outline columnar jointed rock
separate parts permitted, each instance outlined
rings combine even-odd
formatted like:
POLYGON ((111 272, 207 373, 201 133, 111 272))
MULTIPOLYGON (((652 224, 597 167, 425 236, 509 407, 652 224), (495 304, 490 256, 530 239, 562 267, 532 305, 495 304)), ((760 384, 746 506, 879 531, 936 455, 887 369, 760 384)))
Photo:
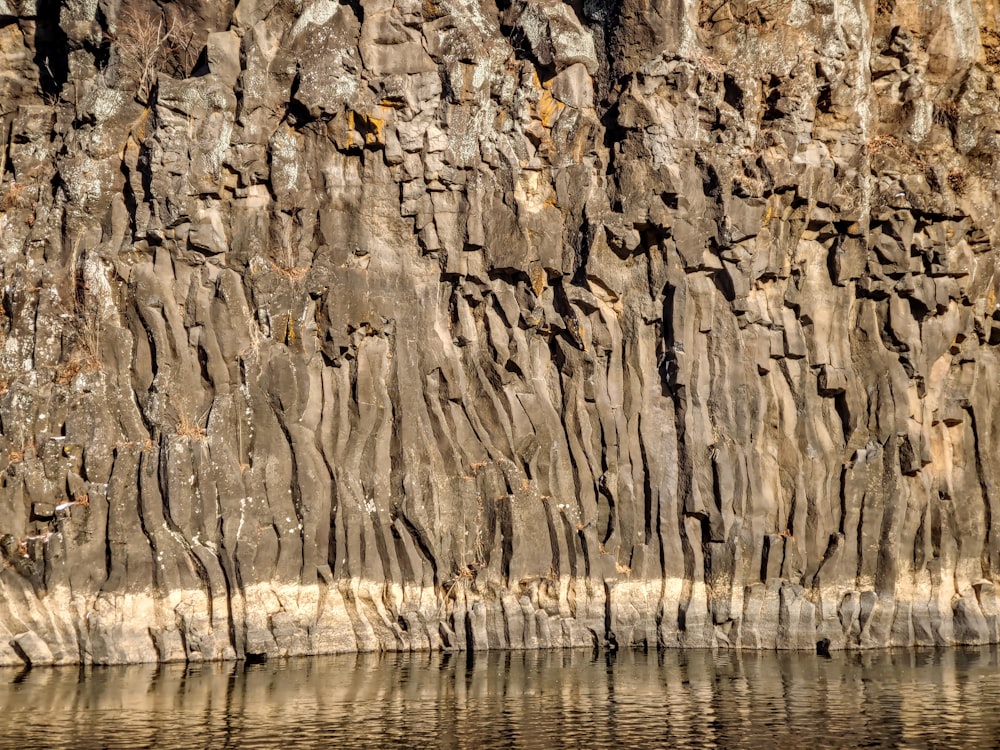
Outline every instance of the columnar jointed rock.
POLYGON ((992 4, 838 0, 584 0, 313 0, 162 3, 120 0, 52 5, 0 0, 0 249, 3 277, 0 361, 0 663, 119 662, 367 650, 653 644, 755 648, 837 648, 998 641, 997 430, 1000 420, 995 212, 1000 35, 992 4))

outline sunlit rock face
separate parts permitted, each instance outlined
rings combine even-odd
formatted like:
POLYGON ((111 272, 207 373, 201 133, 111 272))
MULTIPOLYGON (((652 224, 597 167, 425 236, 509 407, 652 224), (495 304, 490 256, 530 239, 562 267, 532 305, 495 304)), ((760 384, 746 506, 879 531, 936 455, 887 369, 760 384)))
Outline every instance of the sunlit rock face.
POLYGON ((1000 373, 996 227, 1000 30, 993 2, 882 0, 574 0, 245 0, 234 3, 0 0, 0 331, 0 663, 191 660, 358 650, 646 645, 803 650, 1000 641, 995 585, 1000 554, 1000 373))

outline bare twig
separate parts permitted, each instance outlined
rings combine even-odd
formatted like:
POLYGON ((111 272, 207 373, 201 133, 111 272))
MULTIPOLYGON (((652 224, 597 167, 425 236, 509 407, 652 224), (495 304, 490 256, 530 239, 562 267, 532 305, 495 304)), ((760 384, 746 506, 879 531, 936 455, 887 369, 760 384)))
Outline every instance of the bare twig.
POLYGON ((190 23, 179 23, 176 18, 166 18, 161 14, 145 9, 124 7, 120 15, 114 40, 119 56, 120 71, 129 85, 135 89, 135 96, 141 103, 147 103, 159 73, 171 59, 179 59, 181 67, 190 64, 193 35, 190 23))

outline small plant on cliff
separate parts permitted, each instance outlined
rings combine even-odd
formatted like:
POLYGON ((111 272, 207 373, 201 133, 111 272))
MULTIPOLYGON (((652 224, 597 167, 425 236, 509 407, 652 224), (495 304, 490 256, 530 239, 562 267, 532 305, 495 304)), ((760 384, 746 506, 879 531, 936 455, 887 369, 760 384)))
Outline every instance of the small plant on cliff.
POLYGON ((26 215, 24 219, 28 226, 32 226, 35 220, 39 200, 41 196, 41 180, 40 173, 43 167, 39 166, 30 170, 16 181, 10 183, 0 198, 0 212, 15 211, 21 209, 31 209, 31 213, 26 215))
POLYGON ((881 135, 871 138, 866 144, 866 148, 869 153, 874 155, 888 149, 895 150, 900 150, 904 148, 903 144, 895 136, 889 135, 881 135))
POLYGON ((950 171, 947 177, 947 181, 949 186, 956 195, 960 195, 964 194, 967 188, 967 180, 966 173, 962 170, 957 168, 950 171))
POLYGON ((12 182, 0 200, 0 211, 8 211, 18 207, 20 203, 25 187, 22 183, 12 182))
POLYGON ((175 431, 177 436, 183 439, 193 442, 204 442, 207 437, 207 430, 197 422, 186 415, 182 414, 179 419, 175 431))
POLYGON ((467 564, 458 569, 450 578, 444 581, 444 585, 446 589, 444 596, 447 599, 452 599, 455 591, 460 585, 467 586, 475 581, 478 571, 479 565, 475 563, 467 564))
POLYGON ((150 9, 127 6, 122 9, 112 40, 119 59, 119 71, 127 88, 134 90, 136 99, 144 104, 148 102, 159 72, 170 66, 183 70, 191 65, 193 48, 193 32, 189 23, 180 23, 176 18, 150 9))
POLYGON ((933 113, 933 121, 937 124, 950 130, 954 131, 959 119, 959 108, 957 103, 953 101, 944 101, 935 103, 933 113))
POLYGON ((68 360, 57 369, 54 376, 54 382, 58 385, 70 385, 79 373, 99 371, 101 364, 99 358, 84 349, 73 351, 68 360))
POLYGON ((72 332, 68 358, 57 367, 54 376, 54 382, 59 385, 69 385, 81 373, 99 372, 101 368, 100 347, 100 333, 101 325, 97 314, 92 312, 79 314, 75 318, 75 328, 72 332))
POLYGON ((987 65, 994 69, 1000 68, 1000 33, 995 29, 985 26, 980 28, 980 37, 982 44, 987 65))
POLYGON ((61 318, 67 322, 64 332, 64 357, 55 370, 53 380, 58 385, 69 385, 81 373, 97 372, 101 370, 101 341, 103 325, 100 308, 90 290, 84 272, 84 263, 80 261, 74 273, 67 277, 67 284, 73 285, 64 289, 61 296, 63 312, 61 318))
POLYGON ((9 463, 24 463, 27 453, 34 453, 36 449, 35 443, 33 437, 29 437, 28 441, 23 448, 17 449, 10 449, 8 452, 8 459, 9 463))

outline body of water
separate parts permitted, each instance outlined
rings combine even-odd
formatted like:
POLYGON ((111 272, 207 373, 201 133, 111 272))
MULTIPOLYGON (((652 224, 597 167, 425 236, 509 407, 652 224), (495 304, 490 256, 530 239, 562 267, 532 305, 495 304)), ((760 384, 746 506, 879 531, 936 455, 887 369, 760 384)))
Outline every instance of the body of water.
POLYGON ((837 747, 1000 748, 1000 672, 996 647, 976 650, 908 651, 832 655, 670 651, 599 654, 577 651, 317 657, 265 663, 105 668, 62 668, 0 671, 0 747, 23 748, 437 748, 816 748, 837 747))

